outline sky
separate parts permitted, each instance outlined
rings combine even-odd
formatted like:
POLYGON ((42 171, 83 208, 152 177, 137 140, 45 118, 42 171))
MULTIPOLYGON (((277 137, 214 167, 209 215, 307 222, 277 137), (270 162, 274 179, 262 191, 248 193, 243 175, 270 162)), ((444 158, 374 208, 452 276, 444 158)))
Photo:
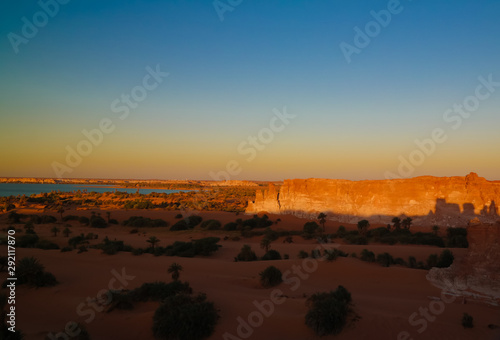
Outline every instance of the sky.
POLYGON ((0 5, 0 176, 13 177, 275 180, 302 178, 382 179, 422 176, 463 176, 473 171, 490 180, 500 180, 500 133, 500 1, 471 1, 393 0, 387 1, 237 0, 203 1, 175 0, 125 1, 69 0, 7 1, 0 5))

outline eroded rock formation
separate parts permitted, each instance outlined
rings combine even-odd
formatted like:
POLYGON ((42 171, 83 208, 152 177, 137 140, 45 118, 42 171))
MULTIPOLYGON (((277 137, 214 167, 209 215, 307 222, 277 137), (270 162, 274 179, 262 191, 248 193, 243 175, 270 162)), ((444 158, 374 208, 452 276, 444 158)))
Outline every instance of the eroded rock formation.
POLYGON ((484 222, 493 222, 499 219, 497 205, 500 201, 500 182, 488 181, 474 173, 463 177, 439 177, 425 176, 407 179, 351 181, 347 180, 321 179, 301 179, 285 180, 279 191, 272 183, 265 191, 257 190, 255 201, 249 202, 246 212, 251 213, 265 212, 277 214, 291 214, 304 217, 316 217, 321 212, 327 213, 329 219, 350 223, 355 223, 364 217, 374 223, 389 223, 394 216, 411 216, 414 220, 414 224, 437 224, 441 226, 466 226, 468 221, 475 217, 484 222))
POLYGON ((468 228, 468 233, 469 249, 466 255, 462 259, 458 259, 448 268, 432 268, 427 275, 427 279, 435 286, 443 290, 444 292, 459 296, 469 297, 498 305, 500 302, 500 224, 482 224, 471 224, 468 228))

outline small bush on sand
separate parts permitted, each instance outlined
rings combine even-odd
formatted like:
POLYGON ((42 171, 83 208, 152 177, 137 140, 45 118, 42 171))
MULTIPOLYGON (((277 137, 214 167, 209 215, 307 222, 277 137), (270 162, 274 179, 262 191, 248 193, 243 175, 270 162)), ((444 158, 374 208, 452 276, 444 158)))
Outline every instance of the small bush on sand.
POLYGON ((251 247, 248 245, 244 245, 241 249, 240 253, 237 255, 236 260, 239 261, 256 261, 257 259, 257 257, 254 251, 252 251, 251 247))
POLYGON ((461 323, 464 328, 473 328, 473 317, 470 315, 466 313, 464 313, 462 319, 461 323))
POLYGON ((260 281, 263 287, 267 287, 265 288, 272 287, 278 285, 283 282, 282 278, 282 274, 280 270, 274 266, 270 266, 265 269, 265 270, 260 273, 259 272, 260 277, 260 281))
POLYGON ((347 322, 347 318, 351 311, 351 294, 342 286, 338 286, 337 290, 326 293, 316 293, 307 299, 306 304, 309 308, 305 318, 306 325, 313 329, 317 335, 321 336, 340 333, 347 322))

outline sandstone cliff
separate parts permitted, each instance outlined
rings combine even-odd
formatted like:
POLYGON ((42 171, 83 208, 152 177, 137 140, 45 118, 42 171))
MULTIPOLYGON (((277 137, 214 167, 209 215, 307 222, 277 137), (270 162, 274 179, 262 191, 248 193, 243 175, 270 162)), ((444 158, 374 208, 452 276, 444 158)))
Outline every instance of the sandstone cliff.
POLYGON ((246 212, 251 213, 265 212, 277 214, 291 214, 304 217, 316 217, 321 212, 327 213, 329 219, 354 223, 365 217, 373 223, 389 223, 394 216, 408 216, 414 218, 414 224, 437 224, 441 226, 466 226, 468 221, 475 217, 485 222, 492 222, 498 220, 498 210, 496 205, 500 202, 500 183, 489 181, 473 173, 463 177, 438 177, 426 176, 407 179, 354 181, 326 179, 301 179, 285 180, 279 191, 272 183, 265 191, 258 190, 254 201, 249 202, 246 212))
POLYGON ((456 260, 449 268, 432 268, 427 275, 427 279, 434 285, 447 293, 459 296, 470 297, 475 299, 485 301, 497 305, 500 301, 500 224, 492 225, 478 224, 467 227, 468 233, 469 249, 464 258, 456 260))

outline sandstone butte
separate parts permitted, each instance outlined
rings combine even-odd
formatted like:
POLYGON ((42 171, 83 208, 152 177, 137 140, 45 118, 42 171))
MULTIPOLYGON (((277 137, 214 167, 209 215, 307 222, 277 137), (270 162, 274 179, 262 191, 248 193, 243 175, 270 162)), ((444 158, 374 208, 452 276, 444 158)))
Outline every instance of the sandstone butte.
POLYGON ((473 172, 464 177, 442 177, 424 176, 407 179, 375 180, 356 181, 332 179, 287 179, 278 190, 274 184, 270 184, 267 190, 257 190, 255 200, 249 202, 245 213, 252 214, 264 212, 275 214, 291 214, 301 217, 316 218, 320 212, 327 214, 328 219, 348 223, 356 223, 361 219, 367 219, 372 223, 390 223, 393 217, 412 217, 414 225, 438 225, 442 227, 453 227, 466 226, 470 220, 476 218, 485 223, 495 222, 499 219, 497 206, 500 202, 500 181, 489 181, 473 172))

